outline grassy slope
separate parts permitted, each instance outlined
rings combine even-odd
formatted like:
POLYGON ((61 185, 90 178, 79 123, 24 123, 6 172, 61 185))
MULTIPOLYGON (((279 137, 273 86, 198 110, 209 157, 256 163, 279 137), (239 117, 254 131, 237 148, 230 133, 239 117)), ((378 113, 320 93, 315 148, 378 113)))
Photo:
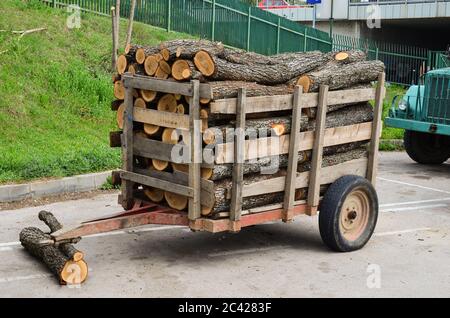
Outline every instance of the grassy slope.
MULTIPOLYGON (((18 41, 18 36, 5 32, 0 32, 0 51, 10 50, 0 56, 0 183, 38 178, 65 176, 114 168, 119 166, 120 160, 119 151, 110 149, 108 143, 109 131, 115 129, 114 113, 110 109, 110 103, 113 98, 110 71, 111 42, 110 19, 91 15, 82 15, 82 24, 80 29, 68 30, 66 24, 67 12, 46 7, 36 1, 2 0, 0 4, 0 29, 17 30, 47 27, 48 31, 28 35, 18 41)), ((167 39, 187 36, 168 32, 138 23, 135 26, 134 40, 139 43, 155 44, 167 39)), ((121 21, 122 41, 125 37, 126 21, 121 21)))

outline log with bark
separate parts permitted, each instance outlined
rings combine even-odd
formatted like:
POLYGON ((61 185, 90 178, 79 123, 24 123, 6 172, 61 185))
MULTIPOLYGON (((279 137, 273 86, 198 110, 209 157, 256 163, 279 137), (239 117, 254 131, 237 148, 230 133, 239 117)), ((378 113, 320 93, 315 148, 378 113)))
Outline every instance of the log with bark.
POLYGON ((317 71, 314 71, 300 77, 296 84, 302 86, 304 92, 318 92, 321 85, 328 85, 330 90, 335 90, 347 88, 363 83, 369 83, 377 80, 380 73, 384 72, 385 68, 384 63, 380 61, 362 61, 343 65, 333 63, 328 66, 317 71))
POLYGON ((43 244, 39 243, 42 242, 52 240, 52 237, 41 230, 33 227, 29 227, 22 230, 19 237, 22 245, 29 253, 42 261, 58 279, 61 284, 66 284, 77 285, 82 283, 86 280, 88 272, 87 264, 83 260, 75 261, 64 254, 60 249, 53 245, 43 244))
POLYGON ((235 81, 256 82, 262 84, 275 85, 285 83, 293 78, 312 70, 329 61, 325 54, 317 51, 303 53, 297 58, 285 63, 272 65, 255 63, 250 65, 233 63, 211 54, 207 51, 201 50, 194 56, 194 62, 198 70, 206 77, 213 80, 228 80, 235 81))
MULTIPOLYGON (((283 155, 260 158, 256 160, 247 160, 243 165, 243 175, 259 173, 267 173, 278 167, 283 168, 287 167, 288 161, 288 154, 281 154, 283 155)), ((216 165, 212 168, 208 180, 216 181, 232 177, 233 169, 233 164, 222 164, 220 165, 216 165)), ((367 144, 367 142, 356 142, 352 143, 344 144, 324 148, 324 155, 329 156, 336 154, 344 153, 361 147, 367 144)), ((312 150, 299 152, 298 161, 299 164, 304 163, 310 160, 312 156, 312 150)))
POLYGON ((186 59, 192 60, 197 52, 201 50, 204 50, 216 56, 218 55, 222 55, 224 51, 224 47, 222 43, 218 42, 214 42, 205 40, 191 40, 187 39, 185 40, 174 40, 163 42, 158 46, 160 50, 167 49, 170 53, 170 60, 173 60, 177 58, 186 59))
MULTIPOLYGON (((340 110, 329 113, 326 118, 326 128, 331 128, 369 122, 373 120, 373 107, 368 103, 361 103, 348 106, 340 110)), ((288 116, 284 117, 272 117, 257 119, 251 119, 246 121, 246 133, 250 138, 261 137, 262 133, 263 137, 278 136, 291 133, 291 117, 288 116)), ((230 124, 208 128, 203 135, 203 139, 206 144, 223 143, 234 138, 234 121, 231 121, 230 124)), ((301 122, 301 131, 310 131, 314 130, 316 126, 316 122, 315 118, 308 119, 307 117, 302 117, 301 122)))
MULTIPOLYGON (((214 183, 214 206, 211 208, 202 207, 202 215, 212 215, 216 213, 229 211, 230 207, 230 200, 227 195, 230 188, 232 188, 232 179, 228 178, 214 183)), ((323 168, 353 160, 367 157, 367 151, 365 147, 328 156, 324 156, 322 163, 323 168)), ((243 198, 243 205, 242 207, 244 210, 277 203, 283 202, 284 196, 284 192, 266 194, 243 198)), ((257 174, 245 175, 243 184, 248 185, 252 183, 287 175, 284 169, 270 175, 257 174)), ((306 162, 299 164, 298 169, 299 172, 309 171, 310 167, 310 162, 306 162)), ((306 190, 301 191, 299 188, 298 192, 302 194, 296 194, 296 199, 303 199, 306 194, 306 190)))

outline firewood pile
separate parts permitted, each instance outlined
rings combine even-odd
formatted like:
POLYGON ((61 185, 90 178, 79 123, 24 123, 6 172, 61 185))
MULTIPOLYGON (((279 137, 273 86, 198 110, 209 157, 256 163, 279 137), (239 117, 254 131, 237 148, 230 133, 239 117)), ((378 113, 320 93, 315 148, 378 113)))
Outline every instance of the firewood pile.
MULTIPOLYGON (((269 56, 227 48, 223 44, 202 40, 175 40, 162 43, 158 46, 129 45, 117 61, 117 73, 113 75, 115 101, 111 108, 117 112, 117 123, 120 130, 124 127, 125 91, 121 76, 128 73, 179 82, 199 81, 210 85, 213 99, 200 98, 203 146, 212 149, 224 141, 228 129, 235 127, 236 115, 212 113, 209 105, 219 100, 237 98, 239 88, 245 88, 248 97, 284 95, 293 94, 296 85, 303 87, 303 93, 318 93, 320 85, 328 85, 330 91, 357 88, 370 88, 372 84, 384 70, 384 64, 379 61, 366 61, 366 53, 359 51, 351 51, 324 53, 317 51, 280 54, 269 56)), ((230 210, 229 190, 231 186, 233 163, 222 163, 210 168, 202 168, 202 178, 214 183, 214 205, 201 208, 204 216, 217 217, 230 210)), ((189 114, 189 97, 150 91, 138 90, 133 92, 135 108, 151 109, 169 113, 189 114)), ((362 103, 334 105, 327 108, 326 129, 370 122, 374 119, 372 106, 367 102, 362 103)), ((279 136, 288 135, 291 131, 292 111, 250 113, 246 120, 246 129, 256 131, 267 130, 273 135, 279 136)), ((285 175, 289 155, 283 154, 276 158, 280 169, 270 174, 261 173, 271 165, 274 158, 268 157, 244 162, 244 185, 285 175)), ((353 142, 324 148, 323 168, 367 156, 365 142, 353 142)), ((134 128, 136 135, 174 145, 186 138, 175 129, 140 123, 135 123, 134 128)), ((148 199, 156 203, 165 204, 176 210, 186 210, 189 198, 153 188, 143 187, 142 191, 148 199)), ((188 165, 137 157, 136 162, 137 168, 168 172, 188 172, 188 165)), ((283 201, 283 192, 243 198, 243 209, 249 209, 283 201)), ((316 126, 316 113, 314 109, 304 109, 301 123, 301 132, 313 131, 316 126)), ((299 153, 298 172, 310 171, 311 150, 299 153)), ((300 201, 306 197, 307 189, 298 189, 295 198, 300 201)))

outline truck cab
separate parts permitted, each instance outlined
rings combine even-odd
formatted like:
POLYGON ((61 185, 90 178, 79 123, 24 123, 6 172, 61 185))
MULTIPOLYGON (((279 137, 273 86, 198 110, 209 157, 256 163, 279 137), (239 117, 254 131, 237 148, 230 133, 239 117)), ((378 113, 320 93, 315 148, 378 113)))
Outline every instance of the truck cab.
POLYGON ((440 164, 446 161, 450 158, 450 68, 444 68, 431 71, 425 74, 421 79, 421 83, 410 87, 404 96, 396 96, 393 100, 389 115, 384 121, 387 126, 405 129, 404 140, 406 150, 410 157, 418 163, 427 164, 440 164))

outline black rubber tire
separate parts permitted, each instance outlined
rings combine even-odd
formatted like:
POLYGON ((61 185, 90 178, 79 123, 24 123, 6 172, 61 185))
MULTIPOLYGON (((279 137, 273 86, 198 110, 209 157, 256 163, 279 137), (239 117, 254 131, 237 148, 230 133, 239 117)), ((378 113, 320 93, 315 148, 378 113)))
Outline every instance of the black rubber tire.
POLYGON ((320 234, 324 243, 333 250, 339 252, 349 252, 358 250, 364 247, 370 239, 373 234, 377 223, 379 206, 378 201, 378 197, 376 191, 372 185, 367 179, 357 176, 351 175, 347 175, 334 182, 329 188, 325 194, 319 208, 319 224, 320 234), (339 224, 342 206, 347 196, 355 190, 361 190, 367 195, 370 206, 368 220, 367 224, 360 236, 356 240, 352 241, 347 240, 341 232, 339 224))
POLYGON ((450 138, 446 136, 426 133, 406 130, 404 136, 404 143, 406 151, 411 159, 418 163, 423 164, 437 165, 447 161, 450 155, 450 138))

